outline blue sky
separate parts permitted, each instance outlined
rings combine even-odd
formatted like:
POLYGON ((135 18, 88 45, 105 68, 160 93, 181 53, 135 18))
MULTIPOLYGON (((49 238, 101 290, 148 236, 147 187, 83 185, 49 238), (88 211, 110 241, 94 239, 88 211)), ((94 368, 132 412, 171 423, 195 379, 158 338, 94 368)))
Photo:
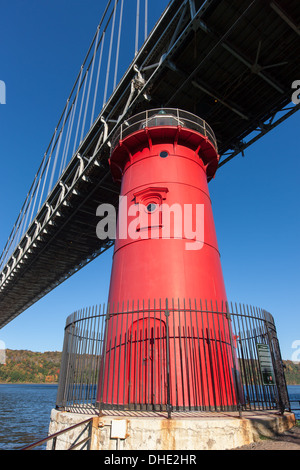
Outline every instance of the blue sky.
MULTIPOLYGON (((300 162, 299 139, 300 114, 297 113, 247 150, 244 157, 238 156, 219 170, 215 179, 209 184, 228 299, 264 308, 272 313, 275 319, 283 357, 290 360, 294 350, 291 345, 300 338, 300 285, 299 266, 300 262, 299 181, 300 162)), ((54 129, 99 21, 106 1, 86 0, 12 0, 0 3, 0 80, 5 81, 7 89, 7 104, 0 106, 0 159, 1 163, 0 208, 1 219, 0 234, 0 249, 4 246, 54 129)), ((23 313, 0 331, 0 339, 11 349, 29 349, 34 351, 61 350, 63 342, 63 331, 66 317, 72 312, 83 307, 106 302, 108 292, 112 257, 111 249, 23 313)), ((162 11, 167 1, 151 1, 153 19, 162 11)))

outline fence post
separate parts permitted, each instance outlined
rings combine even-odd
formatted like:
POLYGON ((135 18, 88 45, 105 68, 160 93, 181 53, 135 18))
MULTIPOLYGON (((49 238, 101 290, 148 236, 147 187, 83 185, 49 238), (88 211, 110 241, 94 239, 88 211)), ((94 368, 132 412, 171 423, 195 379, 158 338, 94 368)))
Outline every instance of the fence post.
POLYGON ((89 443, 89 450, 97 450, 98 438, 99 423, 99 416, 95 416, 97 417, 93 417, 90 423, 89 438, 90 436, 89 443))
POLYGON ((107 310, 105 320, 104 335, 105 333, 104 343, 103 341, 102 357, 100 371, 98 385, 100 389, 99 400, 98 405, 99 415, 101 415, 101 405, 103 401, 104 379, 105 375, 106 355, 107 338, 108 334, 108 320, 110 316, 109 312, 110 308, 109 303, 107 306, 107 310), (102 372, 101 370, 102 367, 102 372))
POLYGON ((55 436, 52 441, 52 446, 51 450, 56 450, 56 445, 57 437, 55 436))
POLYGON ((242 418, 242 402, 240 398, 240 391, 238 375, 235 358, 234 351, 232 334, 231 321, 231 315, 229 311, 228 302, 225 303, 226 309, 226 317, 228 321, 228 325, 230 340, 231 353, 232 357, 234 371, 235 385, 236 392, 238 401, 238 405, 239 417, 242 418))
POLYGON ((67 386, 69 379, 70 374, 70 370, 72 367, 72 358, 74 337, 75 321, 77 317, 77 311, 72 316, 72 320, 69 324, 70 317, 68 317, 66 322, 64 339, 63 350, 60 372, 59 377, 58 389, 56 403, 56 409, 65 409, 69 398, 69 389, 67 386))
POLYGON ((272 363, 274 370, 275 374, 276 384, 278 395, 279 400, 278 405, 280 413, 283 415, 286 407, 290 408, 289 398, 287 393, 287 389, 280 349, 276 332, 275 326, 267 317, 267 311, 263 310, 264 321, 267 333, 270 351, 271 353, 272 363), (273 328, 268 325, 272 324, 273 328))
POLYGON ((165 312, 166 320, 166 345, 167 365, 166 363, 167 371, 167 407, 168 419, 171 419, 171 409, 172 409, 170 401, 170 361, 169 340, 169 318, 170 312, 168 308, 168 299, 166 299, 166 308, 164 314, 165 312))

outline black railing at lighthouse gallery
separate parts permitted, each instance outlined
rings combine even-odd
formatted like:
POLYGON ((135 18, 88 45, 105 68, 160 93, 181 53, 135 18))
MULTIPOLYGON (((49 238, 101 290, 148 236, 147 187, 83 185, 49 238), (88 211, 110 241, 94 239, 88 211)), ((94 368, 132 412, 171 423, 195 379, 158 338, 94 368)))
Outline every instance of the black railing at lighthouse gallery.
POLYGON ((171 299, 133 303, 112 308, 101 306, 84 309, 67 317, 56 408, 81 413, 109 410, 136 411, 160 411, 168 413, 169 418, 174 411, 234 411, 263 410, 277 410, 282 413, 290 407, 279 345, 273 316, 264 310, 243 305, 229 304, 220 305, 210 302, 171 299))

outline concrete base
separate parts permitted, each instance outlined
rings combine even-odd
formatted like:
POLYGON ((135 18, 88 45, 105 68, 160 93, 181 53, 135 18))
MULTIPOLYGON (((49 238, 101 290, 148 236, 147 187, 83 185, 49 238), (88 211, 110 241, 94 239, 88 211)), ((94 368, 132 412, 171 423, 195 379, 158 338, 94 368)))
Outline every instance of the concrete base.
MULTIPOLYGON (((76 449, 103 450, 226 450, 249 444, 258 440, 263 436, 273 437, 286 431, 296 424, 295 417, 291 412, 280 415, 272 411, 250 412, 244 412, 241 419, 237 413, 174 413, 169 421, 164 413, 145 413, 141 412, 105 415, 101 416, 52 410, 49 431, 50 435, 81 422, 89 418, 93 418, 91 423, 85 424, 61 435, 56 438, 56 450, 67 450, 70 446, 83 441, 90 436, 90 440, 79 445, 76 449)), ((48 441, 47 449, 52 449, 52 442, 48 441)))

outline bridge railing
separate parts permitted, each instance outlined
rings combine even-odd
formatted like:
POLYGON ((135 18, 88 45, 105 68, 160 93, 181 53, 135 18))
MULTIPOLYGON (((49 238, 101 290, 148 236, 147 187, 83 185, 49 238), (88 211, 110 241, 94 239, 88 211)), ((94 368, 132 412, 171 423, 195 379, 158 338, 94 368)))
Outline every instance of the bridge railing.
POLYGON ((120 410, 127 411, 138 410, 167 412, 169 417, 174 411, 238 411, 278 409, 281 413, 290 408, 280 351, 273 317, 264 310, 243 305, 221 304, 191 300, 181 301, 172 299, 138 303, 111 309, 100 306, 82 310, 69 316, 66 323, 63 352, 56 407, 60 409, 81 413, 89 410, 120 410))
POLYGON ((84 426, 84 428, 79 435, 80 437, 83 435, 88 435, 82 438, 76 438, 74 443, 69 445, 68 450, 74 450, 80 448, 80 450, 89 449, 90 444, 92 437, 93 421, 98 419, 96 418, 89 418, 76 424, 68 427, 62 430, 52 434, 33 443, 19 449, 17 449, 22 451, 27 450, 34 450, 32 449, 41 450, 47 444, 47 450, 55 450, 57 449, 56 445, 58 437, 65 435, 73 431, 77 428, 84 426))

